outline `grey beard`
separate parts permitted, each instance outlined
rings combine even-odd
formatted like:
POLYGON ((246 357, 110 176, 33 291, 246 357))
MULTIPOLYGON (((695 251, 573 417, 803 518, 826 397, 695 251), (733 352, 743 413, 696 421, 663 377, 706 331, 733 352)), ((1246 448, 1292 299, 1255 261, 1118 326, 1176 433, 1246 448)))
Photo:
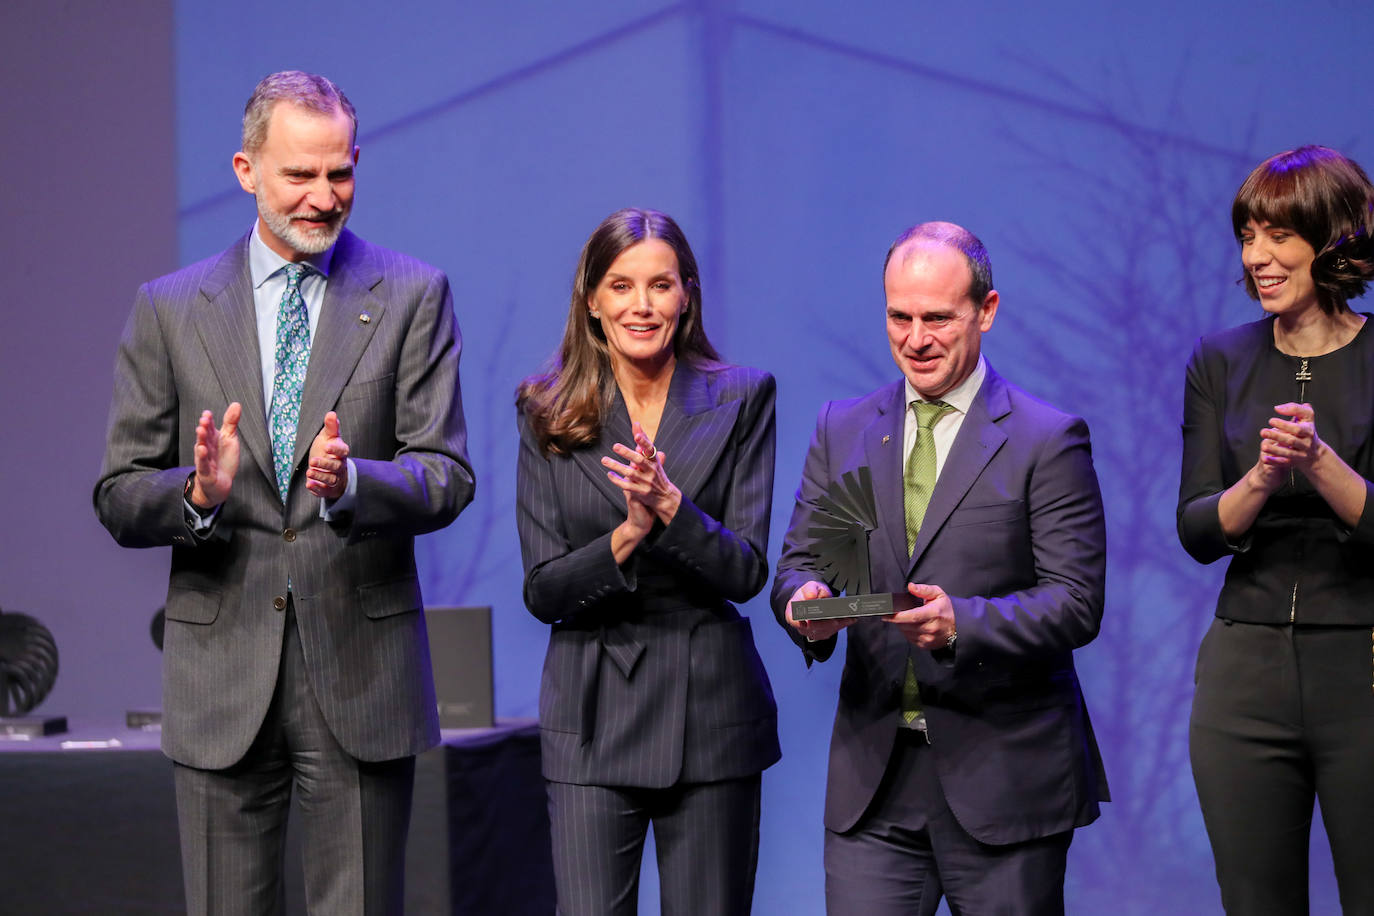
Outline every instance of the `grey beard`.
POLYGON ((332 225, 326 229, 304 231, 299 228, 290 217, 270 209, 260 195, 255 195, 259 214, 272 233, 284 241, 294 250, 303 254, 312 255, 321 253, 329 249, 337 240, 347 220, 348 212, 341 213, 332 225))

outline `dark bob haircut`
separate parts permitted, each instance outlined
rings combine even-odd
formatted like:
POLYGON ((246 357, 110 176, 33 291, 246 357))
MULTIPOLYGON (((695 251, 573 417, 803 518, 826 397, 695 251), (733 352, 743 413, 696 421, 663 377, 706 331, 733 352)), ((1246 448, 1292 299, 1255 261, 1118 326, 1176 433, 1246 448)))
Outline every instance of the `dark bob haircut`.
MULTIPOLYGON (((1251 220, 1293 230, 1317 252, 1311 270, 1319 305, 1329 315, 1346 309, 1348 300, 1362 296, 1374 274, 1374 246, 1371 242, 1371 231, 1374 227, 1374 187, 1360 165, 1329 148, 1309 145, 1275 155, 1259 165, 1244 181, 1231 207, 1233 230, 1238 241, 1251 220)), ((1259 299, 1252 275, 1247 270, 1243 284, 1252 298, 1259 299)))

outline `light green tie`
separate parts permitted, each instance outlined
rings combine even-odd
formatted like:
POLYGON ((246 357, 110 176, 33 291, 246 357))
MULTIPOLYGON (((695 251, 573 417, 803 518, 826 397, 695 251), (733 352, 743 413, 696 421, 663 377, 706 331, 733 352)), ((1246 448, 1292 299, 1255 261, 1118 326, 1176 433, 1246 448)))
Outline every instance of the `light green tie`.
MULTIPOLYGON (((933 427, 943 415, 956 409, 942 401, 922 402, 912 402, 917 425, 917 432, 904 469, 903 480, 906 543, 908 554, 912 551, 933 491, 937 476, 936 449, 933 434, 933 427)), ((919 688, 912 659, 909 653, 904 678, 901 700, 902 719, 909 725, 922 716, 919 688)))
POLYGON ((916 401, 912 405, 917 425, 917 432, 906 461, 903 478, 905 530, 908 555, 913 548, 936 481, 936 449, 933 434, 933 427, 943 415, 956 409, 942 401, 924 402, 916 401))

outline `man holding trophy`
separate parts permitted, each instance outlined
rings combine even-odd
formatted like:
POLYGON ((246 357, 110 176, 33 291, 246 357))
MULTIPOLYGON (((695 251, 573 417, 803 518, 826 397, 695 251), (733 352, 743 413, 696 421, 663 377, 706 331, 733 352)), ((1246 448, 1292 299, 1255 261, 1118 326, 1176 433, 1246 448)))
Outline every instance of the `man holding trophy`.
POLYGON ((886 323, 892 355, 904 378, 858 399, 827 403, 818 418, 772 593, 774 611, 810 663, 831 657, 841 628, 849 631, 830 752, 824 819, 827 910, 831 914, 934 914, 943 895, 954 913, 1062 913, 1065 861, 1074 828, 1094 821, 1108 796, 1106 781, 1071 655, 1098 633, 1104 601, 1105 526, 1086 423, 1036 400, 1001 378, 980 355, 981 336, 991 328, 999 306, 986 249, 964 228, 937 221, 909 229, 890 247, 885 265, 886 323))

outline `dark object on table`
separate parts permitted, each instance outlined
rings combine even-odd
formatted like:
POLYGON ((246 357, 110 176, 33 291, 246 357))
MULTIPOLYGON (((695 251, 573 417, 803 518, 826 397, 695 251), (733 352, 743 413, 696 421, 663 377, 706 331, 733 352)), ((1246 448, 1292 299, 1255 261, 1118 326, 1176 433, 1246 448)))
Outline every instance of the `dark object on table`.
POLYGON ((491 607, 435 607, 425 609, 433 674, 441 728, 490 728, 493 724, 493 681, 491 627, 491 607))
POLYGON ((34 618, 25 614, 0 610, 0 716, 26 715, 48 695, 55 683, 58 671, 58 654, 56 644, 49 630, 34 618))
POLYGON ((29 738, 65 732, 67 728, 65 716, 37 717, 25 715, 42 702, 54 686, 58 670, 58 653, 52 633, 38 621, 29 615, 0 610, 0 738, 29 738))
POLYGON ((126 725, 129 729, 149 731, 160 731, 162 722, 162 711, 158 709, 136 709, 126 711, 126 725))
MULTIPOLYGON (((126 724, 129 729, 149 731, 160 731, 162 720, 162 711, 158 709, 135 709, 126 711, 126 724)), ((153 616, 150 623, 150 636, 157 650, 162 651, 165 626, 165 607, 159 607, 153 616)))

